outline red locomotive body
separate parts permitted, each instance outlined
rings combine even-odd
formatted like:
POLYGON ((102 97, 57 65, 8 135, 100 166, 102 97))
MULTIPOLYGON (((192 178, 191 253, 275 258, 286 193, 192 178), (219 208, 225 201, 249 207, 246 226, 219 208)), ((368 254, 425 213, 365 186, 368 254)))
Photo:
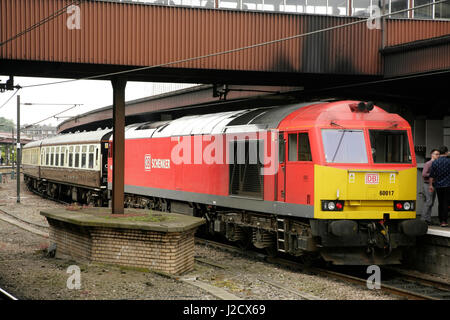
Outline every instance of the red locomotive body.
MULTIPOLYGON (((327 260, 346 264, 397 263, 401 260, 401 247, 414 244, 414 236, 425 233, 427 227, 415 219, 416 181, 416 164, 410 127, 404 119, 372 105, 353 101, 308 103, 185 117, 170 121, 132 125, 126 128, 125 159, 125 184, 126 202, 127 206, 152 208, 206 217, 210 233, 222 233, 231 241, 251 243, 259 248, 275 248, 279 251, 295 255, 318 252, 327 260), (397 203, 401 203, 402 209, 394 208, 397 203)), ((108 158, 108 183, 111 190, 112 161, 108 158)))

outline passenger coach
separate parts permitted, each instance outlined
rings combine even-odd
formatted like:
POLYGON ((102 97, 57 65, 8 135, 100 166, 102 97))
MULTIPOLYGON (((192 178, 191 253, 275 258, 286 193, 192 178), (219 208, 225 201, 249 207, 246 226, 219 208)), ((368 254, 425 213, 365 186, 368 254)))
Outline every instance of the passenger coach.
POLYGON ((99 130, 99 131, 76 133, 63 135, 27 144, 23 150, 23 156, 24 180, 28 187, 44 195, 57 199, 92 204, 100 206, 107 205, 107 192, 106 188, 107 178, 107 172, 106 168, 109 136, 111 135, 111 130, 99 130))

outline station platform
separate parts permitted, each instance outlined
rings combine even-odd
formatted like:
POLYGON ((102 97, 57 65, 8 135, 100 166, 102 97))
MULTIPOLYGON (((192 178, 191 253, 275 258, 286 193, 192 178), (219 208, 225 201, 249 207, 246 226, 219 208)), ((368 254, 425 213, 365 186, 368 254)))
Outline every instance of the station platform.
POLYGON ((416 241, 416 245, 405 251, 404 262, 408 267, 419 271, 433 274, 450 280, 450 227, 429 226, 427 234, 421 237, 418 237, 416 241))
POLYGON ((427 235, 443 237, 448 238, 450 237, 450 227, 449 227, 430 226, 429 226, 428 230, 427 235))

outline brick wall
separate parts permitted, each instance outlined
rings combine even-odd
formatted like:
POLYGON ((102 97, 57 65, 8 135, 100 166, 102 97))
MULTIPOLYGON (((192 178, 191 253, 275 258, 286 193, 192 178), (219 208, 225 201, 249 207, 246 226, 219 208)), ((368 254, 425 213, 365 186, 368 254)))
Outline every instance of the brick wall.
POLYGON ((195 228, 185 232, 178 232, 168 233, 144 230, 126 229, 99 227, 87 227, 70 224, 48 218, 50 226, 50 242, 57 242, 57 255, 69 256, 75 259, 81 259, 96 262, 139 267, 144 267, 173 274, 179 274, 194 269, 194 238, 195 228))

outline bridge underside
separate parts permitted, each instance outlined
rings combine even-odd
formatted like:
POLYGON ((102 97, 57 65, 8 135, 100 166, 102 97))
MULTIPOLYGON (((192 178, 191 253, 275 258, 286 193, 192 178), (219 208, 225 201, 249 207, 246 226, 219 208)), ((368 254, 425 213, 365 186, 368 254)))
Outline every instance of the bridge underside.
MULTIPOLYGON (((153 68, 146 70, 133 72, 122 75, 129 81, 158 82, 187 83, 222 84, 249 85, 274 85, 297 86, 306 86, 312 88, 316 88, 333 85, 356 83, 366 81, 381 79, 380 75, 329 74, 321 73, 270 72, 266 71, 240 71, 209 69, 163 68, 153 68)), ((13 60, 0 60, 0 72, 5 75, 24 76, 77 79, 96 76, 95 80, 111 80, 114 76, 101 76, 107 74, 131 70, 139 67, 98 64, 98 65, 75 63, 63 63, 31 61, 13 60)))

